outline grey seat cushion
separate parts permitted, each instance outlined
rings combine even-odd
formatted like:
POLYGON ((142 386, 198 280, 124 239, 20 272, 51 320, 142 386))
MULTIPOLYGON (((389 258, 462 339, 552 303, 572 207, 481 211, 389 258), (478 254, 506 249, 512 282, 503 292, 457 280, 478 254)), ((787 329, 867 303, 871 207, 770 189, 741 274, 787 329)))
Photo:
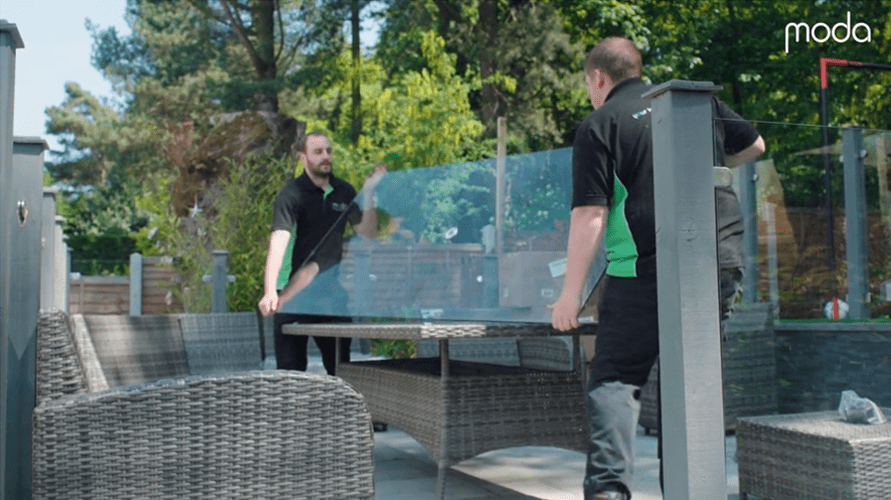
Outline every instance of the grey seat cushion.
POLYGON ((179 318, 189 366, 192 374, 199 375, 221 374, 260 369, 262 358, 260 347, 260 329, 256 312, 235 313, 185 314, 179 318))
POLYGON ((165 379, 188 376, 190 371, 178 318, 174 315, 156 315, 136 316, 114 315, 84 315, 84 319, 103 372, 110 388, 133 385, 165 379))

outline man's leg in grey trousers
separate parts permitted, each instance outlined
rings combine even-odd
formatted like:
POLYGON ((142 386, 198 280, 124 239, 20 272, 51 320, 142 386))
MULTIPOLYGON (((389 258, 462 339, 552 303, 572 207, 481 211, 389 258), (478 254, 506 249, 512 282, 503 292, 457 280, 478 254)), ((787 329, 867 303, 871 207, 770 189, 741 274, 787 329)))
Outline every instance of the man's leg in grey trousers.
POLYGON ((605 490, 622 490, 630 494, 634 465, 634 443, 638 418, 640 410, 640 387, 615 381, 596 386, 587 393, 587 401, 589 420, 589 448, 584 486, 585 491, 590 494, 605 490))

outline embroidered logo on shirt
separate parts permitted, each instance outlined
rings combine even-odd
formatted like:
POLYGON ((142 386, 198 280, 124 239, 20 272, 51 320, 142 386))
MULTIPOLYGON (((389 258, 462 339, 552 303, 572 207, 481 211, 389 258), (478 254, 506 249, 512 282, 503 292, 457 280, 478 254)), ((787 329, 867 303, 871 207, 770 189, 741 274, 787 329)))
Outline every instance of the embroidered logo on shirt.
POLYGON ((640 119, 642 117, 651 112, 651 108, 646 108, 633 114, 632 117, 636 120, 640 119))

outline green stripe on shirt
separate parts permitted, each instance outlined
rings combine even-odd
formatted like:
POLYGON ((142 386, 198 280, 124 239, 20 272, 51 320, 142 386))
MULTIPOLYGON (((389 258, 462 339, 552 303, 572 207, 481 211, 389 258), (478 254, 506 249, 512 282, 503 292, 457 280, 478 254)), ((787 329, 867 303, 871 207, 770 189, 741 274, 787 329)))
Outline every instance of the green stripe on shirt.
POLYGON ((614 176, 614 202, 608 217, 605 241, 609 263, 607 269, 607 275, 619 277, 636 277, 636 264, 639 254, 625 212, 625 206, 628 196, 628 190, 622 183, 618 176, 614 176))

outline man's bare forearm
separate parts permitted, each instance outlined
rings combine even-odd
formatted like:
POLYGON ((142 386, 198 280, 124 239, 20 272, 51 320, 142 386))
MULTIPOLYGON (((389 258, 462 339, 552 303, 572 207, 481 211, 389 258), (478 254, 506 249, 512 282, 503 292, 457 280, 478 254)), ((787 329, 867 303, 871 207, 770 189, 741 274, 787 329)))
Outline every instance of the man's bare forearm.
POLYGON ((571 215, 570 232, 567 253, 567 269, 564 287, 564 291, 580 295, 585 282, 604 231, 609 210, 604 206, 586 206, 574 208, 571 215))
POLYGON ((752 144, 738 153, 731 155, 729 155, 725 158, 726 166, 731 167, 748 163, 759 157, 765 152, 766 148, 763 138, 760 135, 757 140, 752 144))

